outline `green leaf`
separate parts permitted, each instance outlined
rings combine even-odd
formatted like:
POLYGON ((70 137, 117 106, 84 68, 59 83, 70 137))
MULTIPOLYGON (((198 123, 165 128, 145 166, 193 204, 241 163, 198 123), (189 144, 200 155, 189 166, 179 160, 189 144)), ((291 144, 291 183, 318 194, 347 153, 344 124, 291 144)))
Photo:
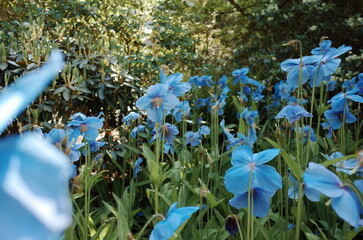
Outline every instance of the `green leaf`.
POLYGON ((298 181, 302 182, 302 172, 300 169, 300 168, 296 162, 279 144, 275 142, 268 138, 265 138, 267 142, 271 144, 273 147, 278 148, 280 149, 280 153, 286 162, 290 169, 292 173, 298 181))
POLYGON ((62 92, 63 98, 67 101, 69 101, 71 92, 70 91, 69 89, 64 89, 66 90, 62 92))
POLYGON ((143 154, 144 156, 147 160, 148 167, 150 174, 150 180, 158 187, 161 182, 159 171, 159 165, 156 160, 155 154, 148 148, 146 144, 143 144, 143 154))
POLYGON ((340 158, 329 160, 326 161, 320 164, 326 167, 336 163, 340 161, 342 161, 348 159, 356 158, 358 156, 355 154, 351 155, 344 156, 340 158))
POLYGON ((316 223, 311 219, 309 219, 317 228, 319 232, 323 239, 324 240, 328 240, 328 239, 324 233, 320 228, 317 223, 316 223))
POLYGON ((66 90, 66 87, 62 86, 62 87, 56 89, 53 93, 53 95, 56 95, 66 90))

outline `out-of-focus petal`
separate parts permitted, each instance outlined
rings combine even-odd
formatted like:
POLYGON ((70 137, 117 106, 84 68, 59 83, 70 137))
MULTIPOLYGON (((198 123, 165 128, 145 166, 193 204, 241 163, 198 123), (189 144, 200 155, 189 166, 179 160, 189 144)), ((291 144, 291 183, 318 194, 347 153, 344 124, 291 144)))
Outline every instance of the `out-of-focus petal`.
POLYGON ((68 180, 72 172, 70 164, 64 154, 54 146, 43 141, 39 136, 32 134, 25 134, 21 137, 12 137, 1 141, 0 146, 1 157, 0 166, 0 204, 1 208, 0 221, 0 234, 2 239, 47 239, 58 236, 68 227, 72 219, 72 209, 68 191, 68 180))
POLYGON ((344 191, 341 187, 342 183, 338 177, 333 173, 327 169, 323 166, 322 165, 311 162, 310 161, 309 166, 309 167, 303 175, 304 183, 308 186, 306 187, 312 188, 316 190, 329 197, 333 198, 338 197, 342 195, 344 191))
POLYGON ((38 70, 33 71, 23 76, 17 80, 13 86, 9 87, 3 91, 0 96, 0 133, 3 132, 10 122, 13 119, 20 113, 45 89, 49 82, 53 80, 57 75, 64 65, 61 53, 58 51, 53 51, 50 58, 48 62, 38 70))

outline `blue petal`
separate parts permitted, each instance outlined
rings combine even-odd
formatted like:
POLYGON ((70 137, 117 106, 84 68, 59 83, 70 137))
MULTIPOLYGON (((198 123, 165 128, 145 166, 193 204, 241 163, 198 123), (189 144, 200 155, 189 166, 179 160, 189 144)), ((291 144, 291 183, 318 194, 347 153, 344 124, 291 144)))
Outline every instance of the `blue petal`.
POLYGON ((253 155, 252 151, 250 147, 246 145, 241 145, 243 146, 239 146, 233 150, 231 160, 232 166, 235 166, 239 164, 246 164, 253 161, 253 155))
POLYGON ((352 226, 357 227, 359 226, 359 220, 360 220, 358 204, 360 204, 357 200, 357 198, 352 191, 348 189, 344 189, 344 190, 341 196, 336 198, 332 198, 331 203, 334 210, 340 218, 347 222, 352 226), (349 205, 349 211, 347 208, 349 205))
POLYGON ((103 124, 104 118, 100 119, 97 117, 87 117, 84 122, 90 129, 100 130, 98 129, 102 128, 103 124))
MULTIPOLYGON (((252 193, 253 201, 253 211, 254 209, 253 215, 257 217, 264 217, 268 214, 270 207, 270 199, 274 194, 274 192, 267 191, 263 189, 259 188, 255 188, 250 192, 252 193)), ((236 208, 236 209, 247 208, 248 206, 248 192, 244 192, 246 193, 239 194, 237 195, 229 201, 230 205, 236 208)))
POLYGON ((323 166, 322 165, 311 162, 310 161, 309 166, 309 167, 303 175, 304 183, 308 186, 306 187, 312 188, 331 198, 338 197, 342 195, 344 191, 341 187, 342 183, 338 177, 333 173, 327 169, 323 166))
POLYGON ((327 76, 332 74, 336 71, 340 64, 341 60, 342 59, 333 59, 329 61, 322 65, 321 66, 321 71, 323 72, 323 76, 327 76))
POLYGON ((4 90, 0 96, 0 133, 4 131, 9 123, 13 119, 27 107, 46 87, 50 81, 54 79, 62 68, 63 68, 64 64, 61 53, 57 51, 53 51, 51 56, 48 62, 42 67, 38 70, 33 71, 30 73, 25 75, 18 79, 14 85, 4 90))
POLYGON ((312 188, 310 188, 305 185, 305 187, 304 188, 306 197, 311 201, 315 202, 319 202, 320 200, 320 192, 312 188))
POLYGON ((246 165, 238 165, 233 167, 228 170, 225 176, 225 179, 226 189, 230 192, 234 194, 240 194, 248 190, 249 181, 250 177, 250 168, 246 165))
POLYGON ((280 149, 269 149, 258 153, 253 154, 253 161, 256 162, 256 165, 260 165, 265 163, 268 162, 274 158, 280 153, 280 149))
POLYGON ((281 188, 282 186, 282 182, 280 174, 276 171, 276 169, 271 166, 265 165, 260 165, 255 168, 254 174, 255 178, 256 185, 268 191, 276 191, 276 190, 281 188))
POLYGON ((163 106, 165 109, 166 110, 172 110, 179 102, 178 98, 173 94, 171 93, 167 93, 169 94, 165 94, 162 98, 163 98, 163 103, 162 101, 163 106))
POLYGON ((141 110, 146 110, 147 108, 151 108, 152 106, 152 99, 151 97, 146 95, 147 96, 144 96, 140 98, 136 101, 136 107, 140 109, 141 110))
POLYGON ((350 94, 346 96, 347 98, 356 102, 358 102, 363 103, 363 97, 360 96, 355 94, 350 94))
POLYGON ((43 141, 38 135, 30 134, 25 134, 21 137, 12 137, 1 141, 0 146, 1 157, 0 166, 0 200, 1 212, 0 217, 1 239, 48 239, 52 237, 58 236, 68 227, 72 220, 72 210, 68 190, 68 180, 72 172, 70 164, 64 154, 54 146, 43 141))
POLYGON ((154 108, 150 108, 146 109, 147 114, 150 120, 154 122, 161 122, 163 120, 164 116, 165 113, 163 108, 161 107, 152 107, 154 108))
POLYGON ((178 228, 181 225, 188 219, 190 218, 191 214, 192 214, 200 209, 200 207, 186 207, 176 208, 178 203, 174 203, 170 208, 167 215, 166 219, 157 223, 152 232, 149 239, 152 240, 168 240, 178 228))

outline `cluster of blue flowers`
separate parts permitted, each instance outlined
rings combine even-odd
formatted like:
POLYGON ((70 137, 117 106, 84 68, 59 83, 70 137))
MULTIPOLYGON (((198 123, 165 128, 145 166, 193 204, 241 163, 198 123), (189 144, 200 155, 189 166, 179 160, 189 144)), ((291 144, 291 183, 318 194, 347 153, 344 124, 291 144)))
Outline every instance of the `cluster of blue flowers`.
MULTIPOLYGON (((151 142, 158 138, 163 144, 165 154, 174 154, 175 140, 180 132, 177 126, 168 122, 169 118, 178 123, 194 123, 193 132, 184 127, 183 143, 178 146, 185 146, 197 147, 202 143, 205 136, 210 134, 211 130, 202 120, 202 115, 196 116, 194 110, 204 110, 217 116, 224 116, 224 110, 230 90, 227 83, 227 76, 221 77, 218 82, 213 81, 211 76, 195 76, 190 78, 188 82, 182 82, 182 73, 177 73, 167 76, 161 70, 160 77, 160 82, 149 87, 145 96, 141 97, 136 103, 136 107, 147 112, 147 122, 143 122, 141 114, 133 112, 126 116, 123 121, 131 129, 131 138, 137 138, 141 132, 151 133, 151 142), (193 101, 189 101, 191 95, 184 96, 192 88, 197 99, 193 101), (208 91, 208 96, 202 95, 208 91)), ((255 103, 264 99, 263 93, 265 86, 259 82, 247 76, 250 69, 246 67, 232 71, 233 85, 240 85, 235 104, 239 103, 241 107, 236 119, 242 121, 244 126, 242 131, 234 132, 226 126, 226 119, 220 120, 220 126, 225 137, 225 146, 227 150, 232 150, 231 162, 232 166, 225 175, 225 184, 228 191, 235 195, 229 202, 231 206, 239 209, 248 207, 248 198, 250 198, 254 216, 263 217, 268 214, 270 207, 270 200, 278 189, 282 189, 282 178, 275 168, 265 164, 273 159, 280 153, 280 149, 268 149, 255 154, 252 150, 257 140, 257 134, 259 113, 255 106, 248 107, 248 103, 255 103)), ((281 69, 287 73, 287 81, 281 81, 275 85, 272 104, 268 108, 286 105, 275 115, 275 119, 286 119, 289 124, 296 123, 297 127, 291 127, 301 138, 302 145, 309 141, 317 141, 313 127, 308 125, 300 126, 300 118, 313 118, 313 112, 308 112, 305 107, 309 100, 303 99, 301 94, 297 93, 298 87, 308 83, 311 88, 323 86, 329 91, 334 91, 337 82, 332 80, 332 76, 338 68, 341 61, 338 57, 352 49, 348 46, 342 46, 338 48, 331 47, 332 43, 328 40, 323 40, 316 49, 311 50, 311 56, 305 56, 300 59, 289 59, 281 63, 281 69)), ((341 203, 345 199, 356 207, 360 208, 356 194, 351 188, 344 184, 332 173, 324 167, 311 162, 303 177, 303 193, 312 201, 320 201, 320 193, 332 198, 332 206, 339 216, 355 227, 360 225, 360 214, 348 215, 342 212, 341 203), (316 174, 321 171, 327 179, 333 180, 328 183, 318 183, 324 179, 316 174), (331 194, 321 188, 337 186, 331 194)), ((355 122, 356 118, 350 111, 351 102, 363 103, 363 74, 342 83, 343 92, 337 94, 328 101, 331 105, 331 109, 324 111, 325 122, 321 123, 324 129, 329 130, 327 137, 332 137, 332 131, 340 128, 343 124, 355 122)), ((181 223, 175 224, 168 216, 167 219, 157 224, 152 234, 152 239, 168 239, 181 223), (161 226, 174 226, 170 231, 162 231, 161 226)), ((336 163, 337 170, 352 174, 361 174, 360 162, 356 158, 336 163)), ((288 191, 290 198, 297 199, 299 183, 290 175, 291 186, 288 191)), ((141 170, 142 158, 138 158, 134 165, 134 179, 141 170)), ((185 211, 179 210, 189 216, 189 211, 185 211)), ((196 207, 185 207, 192 209, 196 211, 196 207)), ((339 154, 335 154, 334 158, 339 158, 339 154)))

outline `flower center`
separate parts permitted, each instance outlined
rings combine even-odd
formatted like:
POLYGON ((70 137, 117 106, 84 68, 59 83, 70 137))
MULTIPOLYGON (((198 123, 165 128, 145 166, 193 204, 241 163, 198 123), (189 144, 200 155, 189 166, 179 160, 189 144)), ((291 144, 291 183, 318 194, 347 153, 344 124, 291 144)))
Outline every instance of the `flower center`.
POLYGON ((81 124, 81 127, 80 125, 79 129, 81 132, 86 132, 88 130, 88 126, 85 124, 81 124))
POLYGON ((255 162, 250 162, 249 164, 250 170, 254 170, 256 167, 256 166, 255 162))
POLYGON ((158 108, 161 106, 163 101, 161 97, 156 97, 152 99, 152 105, 158 108))

